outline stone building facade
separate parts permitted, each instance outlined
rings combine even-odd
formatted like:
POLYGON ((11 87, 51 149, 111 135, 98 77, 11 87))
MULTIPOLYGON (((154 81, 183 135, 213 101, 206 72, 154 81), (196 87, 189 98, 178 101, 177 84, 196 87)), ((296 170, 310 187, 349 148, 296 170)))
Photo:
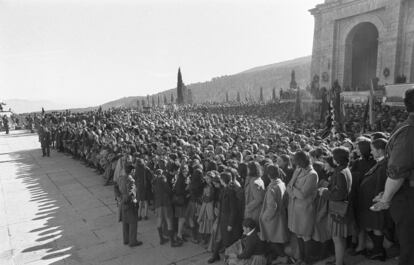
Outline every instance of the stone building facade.
POLYGON ((311 66, 311 78, 319 78, 320 87, 330 87, 336 79, 345 90, 364 90, 369 87, 371 79, 377 77, 380 84, 393 84, 398 76, 404 75, 408 82, 414 83, 414 0, 325 0, 325 2, 310 10, 315 19, 312 61, 311 66))

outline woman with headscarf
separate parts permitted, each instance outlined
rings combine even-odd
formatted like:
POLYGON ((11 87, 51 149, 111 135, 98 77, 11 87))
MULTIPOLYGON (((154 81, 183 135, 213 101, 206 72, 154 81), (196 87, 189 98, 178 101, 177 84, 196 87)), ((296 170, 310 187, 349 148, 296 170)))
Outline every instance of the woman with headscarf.
POLYGON ((320 188, 319 191, 320 195, 329 200, 330 210, 329 208, 328 225, 335 247, 335 261, 330 261, 325 264, 329 265, 344 265, 344 256, 346 245, 346 238, 352 233, 353 212, 351 208, 353 206, 348 203, 349 201, 352 185, 352 177, 351 172, 348 167, 350 154, 348 149, 344 147, 336 147, 332 152, 334 162, 337 166, 329 184, 328 188, 320 188), (346 213, 342 216, 339 212, 343 212, 344 208, 346 213), (332 206, 337 205, 336 208, 332 206))
POLYGON ((274 260, 275 258, 285 256, 284 251, 284 244, 288 242, 290 237, 288 229, 287 212, 288 195, 286 192, 286 185, 282 180, 284 176, 283 171, 276 165, 269 165, 267 169, 268 176, 270 180, 270 184, 267 187, 259 219, 260 231, 260 237, 263 241, 268 242, 271 255, 271 260, 274 260))
POLYGON ((308 153, 301 151, 297 151, 294 156, 294 161, 297 167, 290 182, 287 186, 287 193, 289 194, 288 215, 288 224, 289 230, 295 234, 298 240, 299 254, 298 264, 308 264, 310 255, 309 250, 309 242, 311 239, 313 233, 316 213, 315 209, 314 200, 317 194, 318 176, 316 172, 312 167, 308 153))
POLYGON ((212 181, 214 177, 214 173, 212 171, 208 171, 204 178, 205 184, 202 195, 201 199, 202 203, 200 208, 200 212, 197 220, 199 227, 199 231, 203 244, 207 244, 211 233, 214 220, 215 216, 214 215, 214 196, 215 190, 212 181))
POLYGON ((265 193, 265 186, 263 181, 261 177, 261 167, 259 163, 253 161, 248 163, 248 175, 245 186, 245 201, 244 218, 251 218, 257 222, 259 221, 259 217, 265 193))

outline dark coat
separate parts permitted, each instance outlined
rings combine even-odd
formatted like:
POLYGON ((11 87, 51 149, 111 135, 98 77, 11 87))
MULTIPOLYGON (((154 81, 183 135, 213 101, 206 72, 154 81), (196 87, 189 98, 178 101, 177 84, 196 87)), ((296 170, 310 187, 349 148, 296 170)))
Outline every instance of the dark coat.
POLYGON ((44 146, 50 146, 52 138, 51 133, 49 130, 45 130, 41 133, 40 138, 41 136, 40 142, 41 140, 41 145, 44 146))
POLYGON ((119 220, 123 222, 130 223, 136 223, 138 220, 138 209, 137 204, 133 202, 136 197, 136 188, 134 178, 130 175, 122 175, 119 180, 115 187, 116 193, 120 196, 121 200, 120 205, 120 216, 119 220))
POLYGON ((196 201, 201 203, 201 194, 202 196, 204 186, 203 181, 203 171, 196 169, 191 176, 191 180, 189 186, 190 200, 192 201, 196 201))
POLYGON ((149 201, 152 197, 152 188, 151 184, 152 182, 153 176, 149 168, 142 164, 138 163, 137 164, 137 165, 134 178, 135 178, 136 183, 137 187, 137 200, 140 201, 149 201))
MULTIPOLYGON (((330 201, 349 201, 349 198, 351 190, 349 186, 352 185, 352 177, 350 172, 348 168, 340 167, 336 168, 334 173, 331 177, 330 183, 328 187, 328 190, 322 193, 322 198, 323 197, 330 201), (348 171, 348 174, 344 174, 344 171, 348 171)), ((353 219, 354 214, 352 208, 351 204, 345 217, 341 222, 344 223, 350 223, 353 219)))
POLYGON ((350 197, 350 201, 353 205, 353 207, 356 218, 358 218, 358 211, 359 206, 357 202, 360 201, 358 197, 360 193, 359 189, 360 185, 364 178, 366 173, 376 164, 376 161, 371 157, 367 158, 360 158, 354 162, 351 168, 350 168, 352 175, 352 187, 350 197))
POLYGON ((219 227, 222 237, 224 246, 227 247, 229 246, 239 238, 241 234, 241 224, 242 220, 241 215, 238 211, 239 207, 235 189, 230 186, 229 187, 223 188, 220 194, 220 198, 219 221, 219 227), (229 233, 228 226, 232 226, 232 229, 229 233))
POLYGON ((237 258, 242 259, 248 259, 252 257, 254 255, 264 255, 265 253, 265 246, 263 241, 259 238, 258 234, 255 230, 253 233, 241 239, 242 248, 242 252, 238 255, 237 254, 237 258))
POLYGON ((385 211, 375 212, 368 209, 372 206, 374 197, 384 190, 386 179, 387 162, 385 158, 375 165, 372 169, 368 171, 360 185, 359 190, 360 192, 358 198, 358 216, 359 224, 361 228, 368 228, 383 231, 385 224, 385 211))
POLYGON ((287 184, 288 183, 289 183, 292 178, 294 171, 294 169, 292 168, 286 167, 282 167, 284 168, 281 168, 285 175, 285 179, 282 180, 287 184))
POLYGON ((317 173, 318 174, 318 178, 319 182, 323 180, 327 180, 328 179, 328 175, 324 168, 324 166, 322 162, 317 161, 315 162, 314 162, 312 166, 317 173))
POLYGON ((159 176, 154 179, 153 187, 154 195, 154 208, 170 206, 172 205, 172 191, 169 185, 165 176, 159 176))
POLYGON ((184 206, 187 204, 188 200, 188 192, 186 188, 185 178, 181 173, 177 175, 177 177, 173 190, 174 196, 176 197, 175 202, 176 205, 179 206, 184 206), (177 203, 179 203, 181 204, 181 202, 185 203, 182 205, 178 205, 177 203))

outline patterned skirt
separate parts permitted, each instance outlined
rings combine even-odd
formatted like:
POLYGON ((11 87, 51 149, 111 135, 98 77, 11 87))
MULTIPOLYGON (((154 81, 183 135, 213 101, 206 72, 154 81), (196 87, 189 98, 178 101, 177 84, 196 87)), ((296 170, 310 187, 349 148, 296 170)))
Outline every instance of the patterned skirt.
POLYGON ((353 230, 352 228, 352 224, 340 221, 339 221, 330 214, 328 216, 328 228, 332 237, 341 237, 345 238, 351 235, 353 230))
POLYGON ((209 202, 207 203, 203 203, 201 206, 197 221, 199 225, 199 232, 203 234, 211 234, 214 220, 214 211, 213 202, 209 202))

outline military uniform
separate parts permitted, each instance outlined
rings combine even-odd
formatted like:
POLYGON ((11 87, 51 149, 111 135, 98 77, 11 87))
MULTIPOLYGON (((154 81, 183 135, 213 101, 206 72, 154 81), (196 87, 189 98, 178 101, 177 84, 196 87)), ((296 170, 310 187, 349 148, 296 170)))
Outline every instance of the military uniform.
POLYGON ((406 121, 400 128, 396 130, 390 138, 386 148, 388 163, 387 174, 390 179, 404 179, 404 183, 392 199, 390 210, 391 215, 396 225, 396 231, 400 245, 400 254, 399 265, 410 265, 414 264, 414 178, 414 114, 411 113, 406 121))

